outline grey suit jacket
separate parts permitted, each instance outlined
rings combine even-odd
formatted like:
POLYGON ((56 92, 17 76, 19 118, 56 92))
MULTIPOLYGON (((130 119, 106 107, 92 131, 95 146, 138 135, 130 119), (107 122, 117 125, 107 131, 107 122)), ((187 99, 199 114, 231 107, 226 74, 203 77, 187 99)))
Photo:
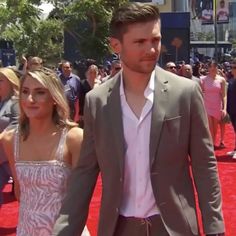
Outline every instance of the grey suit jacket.
MULTIPOLYGON (((17 99, 13 98, 9 98, 11 99, 6 100, 2 106, 0 110, 0 132, 2 132, 8 126, 16 124, 18 122, 19 112, 18 103, 17 99)), ((1 142, 0 144, 0 163, 7 161, 7 158, 2 146, 1 142)))
MULTIPOLYGON (((221 207, 221 195, 216 162, 208 128, 208 123, 203 104, 201 91, 198 84, 165 71, 157 66, 155 80, 154 104, 153 106, 150 139, 150 157, 149 155, 151 181, 155 199, 165 226, 171 236, 184 236, 199 235, 198 228, 192 179, 189 168, 191 162, 192 172, 199 199, 205 233, 219 233, 224 232, 224 225, 221 207)), ((66 198, 55 226, 53 235, 68 236, 75 236, 80 235, 86 222, 88 214, 89 205, 99 172, 100 170, 103 186, 98 232, 98 236, 112 236, 115 230, 121 202, 123 184, 124 156, 126 148, 124 140, 119 90, 120 82, 120 73, 112 79, 90 92, 86 97, 84 139, 82 146, 80 160, 77 167, 73 173, 66 198)))

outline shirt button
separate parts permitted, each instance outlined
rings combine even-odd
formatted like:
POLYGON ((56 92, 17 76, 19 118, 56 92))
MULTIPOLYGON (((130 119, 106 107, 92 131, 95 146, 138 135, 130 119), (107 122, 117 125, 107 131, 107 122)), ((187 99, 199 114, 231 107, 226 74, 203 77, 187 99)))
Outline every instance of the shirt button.
POLYGON ((123 182, 123 180, 124 179, 120 178, 120 182, 123 182))
POLYGON ((116 208, 116 212, 119 213, 119 208, 116 208))

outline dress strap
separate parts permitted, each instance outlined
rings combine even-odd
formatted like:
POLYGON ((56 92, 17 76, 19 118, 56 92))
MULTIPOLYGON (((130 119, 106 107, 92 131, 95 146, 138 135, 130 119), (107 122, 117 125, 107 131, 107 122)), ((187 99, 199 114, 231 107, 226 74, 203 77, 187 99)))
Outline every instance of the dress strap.
POLYGON ((15 130, 14 137, 14 158, 15 162, 19 160, 19 145, 20 137, 20 133, 19 131, 20 127, 18 124, 15 130))
POLYGON ((56 160, 57 160, 61 162, 65 161, 64 160, 64 147, 68 131, 67 127, 66 129, 65 127, 62 131, 60 139, 56 153, 56 160))

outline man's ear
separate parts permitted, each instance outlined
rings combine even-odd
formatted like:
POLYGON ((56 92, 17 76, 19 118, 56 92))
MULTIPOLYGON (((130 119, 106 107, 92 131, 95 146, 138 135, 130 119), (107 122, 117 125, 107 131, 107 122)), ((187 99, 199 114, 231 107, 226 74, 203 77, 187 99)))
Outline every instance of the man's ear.
POLYGON ((120 40, 116 39, 117 38, 110 37, 109 40, 110 46, 113 52, 119 54, 121 50, 121 44, 120 40))

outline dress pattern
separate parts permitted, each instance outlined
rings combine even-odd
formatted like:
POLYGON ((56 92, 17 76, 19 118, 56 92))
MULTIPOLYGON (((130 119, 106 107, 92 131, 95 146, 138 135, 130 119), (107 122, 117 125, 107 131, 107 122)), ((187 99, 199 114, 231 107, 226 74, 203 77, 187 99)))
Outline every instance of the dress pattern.
POLYGON ((213 79, 209 76, 208 75, 202 78, 201 77, 201 82, 203 89, 203 95, 205 107, 206 111, 209 116, 212 116, 218 120, 222 119, 221 118, 222 103, 221 84, 221 79, 219 78, 213 79))
MULTIPOLYGON (((68 179, 71 173, 71 167, 66 164, 63 160, 63 149, 67 133, 67 129, 63 129, 56 153, 56 157, 54 160, 44 161, 23 161, 19 160, 19 132, 17 128, 15 135, 15 149, 14 153, 15 157, 15 164, 17 176, 19 182, 21 195, 20 196, 20 202, 18 223, 16 236, 48 236, 52 235, 52 229, 60 211, 61 205, 66 193, 68 179)), ((82 235, 83 236, 88 236, 90 235, 86 227, 82 235)))

